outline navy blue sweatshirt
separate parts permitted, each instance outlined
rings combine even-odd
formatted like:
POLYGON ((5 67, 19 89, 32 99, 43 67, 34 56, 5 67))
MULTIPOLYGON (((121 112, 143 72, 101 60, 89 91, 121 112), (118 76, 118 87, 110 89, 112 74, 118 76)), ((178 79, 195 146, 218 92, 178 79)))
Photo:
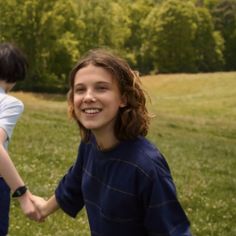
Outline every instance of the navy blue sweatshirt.
POLYGON ((172 179, 168 165, 162 154, 146 138, 140 137, 133 140, 121 142, 118 146, 109 151, 102 151, 98 150, 95 140, 88 143, 81 142, 78 153, 77 160, 60 182, 55 192, 56 198, 60 208, 72 217, 76 217, 77 214, 85 205, 89 221, 92 236, 190 236, 189 222, 177 198, 175 186, 172 179))

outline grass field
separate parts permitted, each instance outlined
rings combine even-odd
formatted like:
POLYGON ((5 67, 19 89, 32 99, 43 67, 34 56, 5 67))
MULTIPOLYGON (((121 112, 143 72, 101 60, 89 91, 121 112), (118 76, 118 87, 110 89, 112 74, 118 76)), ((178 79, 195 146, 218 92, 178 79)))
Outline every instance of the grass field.
MULTIPOLYGON (((177 188, 180 200, 192 224, 193 235, 200 236, 236 236, 236 230, 236 135, 236 73, 215 73, 211 74, 187 74, 148 76, 143 78, 144 87, 150 95, 151 101, 148 105, 150 111, 156 115, 152 122, 148 138, 158 146, 164 154, 170 166, 177 188)), ((21 174, 32 192, 43 197, 49 197, 53 192, 59 180, 76 158, 77 149, 79 141, 78 130, 74 122, 68 119, 66 112, 67 108, 65 96, 58 96, 17 92, 12 94, 21 99, 25 104, 25 111, 15 130, 9 150, 21 174)), ((76 219, 69 218, 63 212, 59 211, 47 219, 45 223, 39 224, 26 219, 21 213, 18 203, 13 199, 11 209, 11 217, 10 236, 85 236, 90 235, 85 212, 81 212, 76 219)))

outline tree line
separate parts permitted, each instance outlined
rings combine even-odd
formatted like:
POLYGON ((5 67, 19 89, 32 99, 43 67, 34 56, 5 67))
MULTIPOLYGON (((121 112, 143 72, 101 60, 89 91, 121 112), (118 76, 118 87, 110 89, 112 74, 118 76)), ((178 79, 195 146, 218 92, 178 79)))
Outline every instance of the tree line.
POLYGON ((115 0, 23 0, 0 0, 0 42, 10 41, 22 48, 28 57, 30 68, 27 80, 19 86, 24 90, 66 91, 68 73, 82 54, 91 49, 101 47, 109 48, 128 60, 130 64, 142 74, 159 73, 230 71, 236 70, 236 0, 115 0))

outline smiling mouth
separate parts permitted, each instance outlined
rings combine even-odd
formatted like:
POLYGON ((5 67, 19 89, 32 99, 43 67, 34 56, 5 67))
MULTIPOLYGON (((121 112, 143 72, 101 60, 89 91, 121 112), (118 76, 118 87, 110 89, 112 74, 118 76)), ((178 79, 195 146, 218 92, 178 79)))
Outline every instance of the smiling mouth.
POLYGON ((102 111, 102 109, 96 108, 86 108, 81 110, 83 111, 83 112, 87 114, 96 114, 102 111))

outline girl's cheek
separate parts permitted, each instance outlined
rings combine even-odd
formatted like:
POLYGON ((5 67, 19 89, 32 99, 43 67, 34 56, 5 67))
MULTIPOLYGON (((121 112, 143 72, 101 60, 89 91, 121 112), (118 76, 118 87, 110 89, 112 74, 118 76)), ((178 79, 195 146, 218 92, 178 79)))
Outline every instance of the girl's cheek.
POLYGON ((74 105, 76 106, 80 106, 80 105, 82 102, 82 97, 80 96, 74 96, 74 105))

